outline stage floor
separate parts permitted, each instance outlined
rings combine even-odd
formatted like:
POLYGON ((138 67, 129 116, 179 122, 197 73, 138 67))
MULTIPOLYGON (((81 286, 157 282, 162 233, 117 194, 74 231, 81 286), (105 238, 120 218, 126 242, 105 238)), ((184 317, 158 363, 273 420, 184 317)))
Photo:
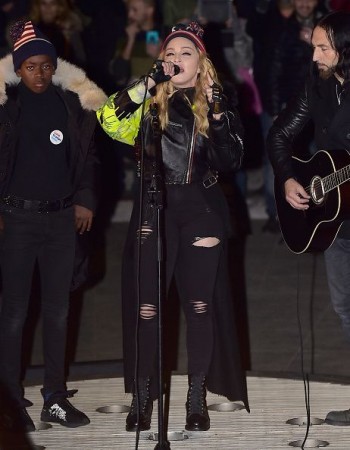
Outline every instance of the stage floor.
MULTIPOLYGON (((266 450, 291 448, 289 442, 304 439, 306 426, 290 425, 285 422, 290 419, 306 417, 303 380, 284 379, 249 376, 247 380, 251 411, 250 415, 244 409, 227 412, 210 411, 211 427, 209 431, 193 433, 187 432, 183 435, 185 415, 185 403, 187 388, 187 376, 177 375, 172 377, 168 431, 172 433, 171 438, 185 437, 185 440, 170 440, 171 449, 185 449, 190 450, 209 449, 266 450)), ((69 388, 78 388, 79 392, 72 401, 75 406, 83 410, 91 419, 91 425, 75 429, 67 429, 54 423, 51 429, 32 432, 29 436, 36 448, 53 450, 74 449, 91 450, 114 449, 123 450, 135 448, 135 433, 125 432, 125 423, 126 413, 101 413, 96 410, 103 406, 113 410, 115 406, 130 405, 130 396, 124 394, 122 378, 79 381, 70 383, 69 388)), ((323 419, 330 409, 349 409, 350 386, 325 382, 310 381, 310 394, 311 417, 323 419)), ((316 444, 314 440, 327 441, 330 449, 350 450, 350 427, 336 427, 322 424, 311 426, 309 435, 310 445, 316 444)), ((26 389, 26 397, 35 404, 28 410, 35 423, 39 423, 41 400, 39 387, 34 386, 26 389)), ((157 437, 153 440, 148 439, 157 431, 157 405, 155 405, 151 431, 141 433, 138 449, 154 449, 157 443, 157 437)), ((228 402, 224 398, 208 393, 208 405, 228 402)), ((14 446, 11 450, 19 448, 14 446)))

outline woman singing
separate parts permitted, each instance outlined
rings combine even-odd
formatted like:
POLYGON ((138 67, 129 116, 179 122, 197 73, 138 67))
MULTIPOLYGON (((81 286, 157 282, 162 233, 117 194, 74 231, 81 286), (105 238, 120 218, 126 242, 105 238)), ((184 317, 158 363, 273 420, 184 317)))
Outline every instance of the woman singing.
POLYGON ((136 201, 130 223, 123 259, 123 324, 125 389, 134 394, 130 411, 126 420, 126 431, 145 430, 150 429, 153 401, 157 396, 157 306, 158 302, 157 253, 157 208, 150 192, 154 191, 157 148, 160 148, 165 189, 164 203, 165 283, 167 292, 173 275, 186 319, 189 386, 186 405, 186 430, 202 431, 209 430, 210 422, 206 401, 206 389, 232 400, 242 400, 249 411, 245 378, 241 365, 227 274, 226 253, 226 241, 230 231, 230 220, 225 199, 217 183, 218 172, 239 169, 243 152, 241 135, 242 130, 237 111, 226 102, 214 68, 208 57, 202 38, 203 30, 196 22, 187 25, 177 24, 164 41, 160 55, 149 74, 124 90, 113 95, 98 112, 98 118, 104 130, 114 139, 143 149, 142 201, 136 201), (142 110, 146 117, 141 124, 142 110), (141 221, 139 217, 140 204, 142 208, 141 221), (137 383, 138 400, 134 391, 137 383), (146 98, 146 108, 141 106, 146 98), (160 133, 155 128, 158 121, 160 133), (137 415, 137 403, 141 407, 137 415))

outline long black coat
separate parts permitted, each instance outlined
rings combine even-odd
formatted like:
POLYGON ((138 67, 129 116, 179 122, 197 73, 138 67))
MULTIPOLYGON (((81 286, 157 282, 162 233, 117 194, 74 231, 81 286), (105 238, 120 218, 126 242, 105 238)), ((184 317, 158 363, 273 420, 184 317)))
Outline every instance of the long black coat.
MULTIPOLYGON (((234 308, 227 264, 228 256, 227 240, 225 240, 218 268, 213 303, 214 346, 210 368, 207 377, 207 386, 209 391, 226 397, 232 401, 242 401, 249 412, 247 391, 245 375, 242 366, 234 308)), ((135 369, 135 340, 136 320, 138 315, 137 298, 137 281, 136 276, 137 258, 135 237, 138 226, 138 210, 139 206, 136 201, 129 226, 128 234, 124 249, 122 276, 123 317, 124 376, 126 392, 133 392, 133 384, 135 369)), ((211 208, 219 214, 227 225, 230 221, 229 210, 221 189, 217 184, 208 189, 203 187, 203 194, 211 208)), ((153 399, 157 398, 157 386, 155 382, 151 387, 151 394, 153 399)))
MULTIPOLYGON (((242 366, 231 293, 227 263, 227 239, 225 239, 217 273, 213 304, 214 347, 209 372, 207 376, 207 387, 212 392, 226 397, 232 401, 243 401, 247 410, 249 409, 245 375, 242 366)), ((131 220, 123 256, 123 271, 122 275, 124 367, 125 386, 126 392, 132 392, 135 369, 135 358, 136 354, 135 343, 136 322, 138 314, 137 299, 137 243, 138 215, 139 206, 136 200, 131 220)), ((205 173, 202 166, 206 167, 207 159, 211 162, 210 167, 216 169, 224 169, 223 162, 231 168, 238 168, 241 155, 241 141, 235 133, 240 128, 237 113, 230 112, 230 120, 225 116, 224 121, 213 124, 209 132, 209 138, 197 137, 195 146, 193 162, 191 169, 192 178, 198 181, 205 173)), ((203 196, 210 207, 218 213, 226 227, 226 238, 231 232, 229 209, 221 188, 216 184, 206 189, 200 181, 203 196)), ((181 134, 184 139, 182 146, 186 149, 190 147, 188 143, 192 140, 192 120, 186 116, 190 107, 178 108, 176 116, 173 103, 169 113, 172 120, 176 117, 176 122, 182 125, 181 134)), ((170 143, 174 138, 178 139, 178 132, 176 127, 168 127, 162 137, 162 154, 171 166, 172 158, 166 153, 175 149, 170 143)), ((156 141, 150 135, 152 131, 147 120, 144 125, 145 133, 146 150, 151 153, 147 143, 156 141)), ((165 169, 165 177, 173 177, 182 173, 182 166, 176 170, 165 169)), ((157 388, 156 383, 151 385, 151 398, 157 398, 157 388)), ((153 215, 147 222, 155 224, 155 208, 147 208, 153 215)), ((146 177, 144 192, 147 192, 148 177, 146 177)), ((148 170, 152 170, 152 165, 147 164, 148 170)))

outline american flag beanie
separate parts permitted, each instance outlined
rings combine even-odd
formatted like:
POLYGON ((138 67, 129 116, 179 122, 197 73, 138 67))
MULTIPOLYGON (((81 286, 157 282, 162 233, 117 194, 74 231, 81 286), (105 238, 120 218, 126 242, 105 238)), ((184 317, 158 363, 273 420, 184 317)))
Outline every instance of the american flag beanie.
POLYGON ((42 32, 30 21, 25 22, 23 21, 18 21, 11 26, 10 34, 13 44, 13 50, 12 54, 13 58, 14 70, 17 71, 21 66, 24 61, 32 56, 41 55, 47 55, 51 57, 54 67, 57 68, 57 54, 54 46, 42 32))

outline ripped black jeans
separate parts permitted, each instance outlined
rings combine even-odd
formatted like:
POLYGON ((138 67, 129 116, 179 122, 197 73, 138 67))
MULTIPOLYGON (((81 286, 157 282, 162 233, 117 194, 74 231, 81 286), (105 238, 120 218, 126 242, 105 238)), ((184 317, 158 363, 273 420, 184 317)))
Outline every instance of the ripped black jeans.
MULTIPOLYGON (((166 286, 168 291, 170 282, 174 274, 178 291, 186 319, 187 335, 188 373, 208 373, 213 347, 213 326, 212 303, 218 265, 222 250, 222 242, 224 235, 224 226, 221 217, 209 207, 205 197, 205 190, 197 184, 189 185, 167 185, 165 216, 165 258, 166 286)), ((156 231, 153 224, 142 229, 142 233, 140 284, 139 337, 139 377, 151 376, 154 370, 157 345, 157 276, 156 231)))

